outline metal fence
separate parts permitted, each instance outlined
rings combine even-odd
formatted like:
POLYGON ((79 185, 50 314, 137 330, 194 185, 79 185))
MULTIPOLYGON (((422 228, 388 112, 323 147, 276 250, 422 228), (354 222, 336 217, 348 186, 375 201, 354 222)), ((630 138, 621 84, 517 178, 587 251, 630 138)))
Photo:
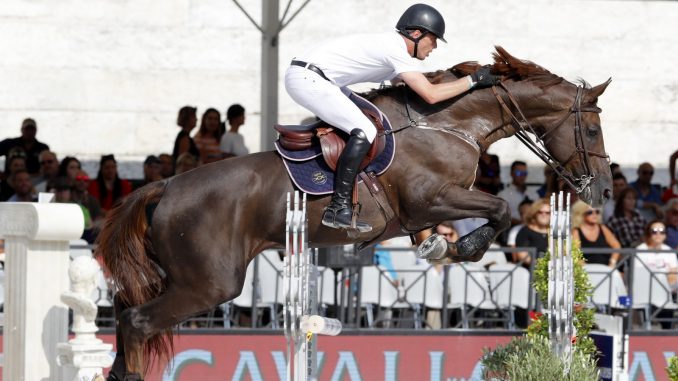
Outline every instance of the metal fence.
MULTIPOLYGON (((541 311, 541 306, 532 286, 533 267, 538 253, 535 248, 493 247, 478 264, 469 262, 443 266, 428 265, 417 260, 411 247, 378 248, 389 253, 392 262, 379 265, 348 268, 319 267, 318 291, 319 305, 324 315, 342 320, 346 327, 360 329, 393 328, 416 329, 520 329, 529 323, 529 311, 541 311), (511 252, 528 251, 530 265, 515 264, 506 260, 511 252)), ((599 264, 585 264, 592 288, 591 306, 600 312, 625 317, 628 331, 645 331, 655 329, 678 329, 678 305, 676 301, 676 286, 669 283, 670 269, 657 269, 657 264, 640 260, 637 254, 667 252, 676 255, 677 251, 625 249, 583 249, 584 255, 621 253, 620 260, 612 267, 599 264)), ((280 329, 283 315, 282 274, 282 252, 266 251, 254 259, 248 268, 243 291, 240 296, 182 324, 180 329, 218 329, 257 328, 280 329)), ((114 286, 101 272, 97 279, 97 288, 91 297, 99 307, 97 322, 102 328, 114 326, 113 296, 114 286)), ((71 245, 71 257, 91 255, 94 247, 90 245, 71 245)))

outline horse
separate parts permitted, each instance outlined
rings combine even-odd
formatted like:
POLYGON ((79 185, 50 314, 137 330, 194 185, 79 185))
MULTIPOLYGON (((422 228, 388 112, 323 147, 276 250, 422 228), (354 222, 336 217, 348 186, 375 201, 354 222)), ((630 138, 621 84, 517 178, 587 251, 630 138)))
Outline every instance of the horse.
MULTIPOLYGON (((489 222, 447 247, 446 258, 455 261, 479 260, 493 239, 511 225, 508 204, 501 198, 473 189, 480 154, 498 139, 516 136, 546 162, 590 205, 599 206, 611 197, 611 176, 602 133, 597 100, 611 81, 592 87, 585 82, 574 84, 532 62, 516 58, 500 47, 494 47, 492 72, 501 76, 500 84, 491 88, 475 89, 449 100, 430 105, 405 86, 392 86, 364 94, 391 120, 396 141, 395 157, 389 168, 377 178, 394 213, 389 222, 364 185, 359 185, 358 194, 362 206, 361 218, 373 226, 373 231, 356 233, 324 227, 319 221, 330 196, 309 196, 307 209, 309 246, 316 247, 370 242, 424 231, 443 221, 475 217, 486 218, 489 222), (386 229, 393 222, 399 229, 386 229)), ((248 263, 259 253, 268 248, 284 248, 286 193, 295 190, 278 152, 268 151, 212 163, 174 177, 149 184, 133 193, 109 213, 98 238, 96 255, 100 256, 118 288, 115 298, 117 354, 109 379, 137 380, 157 361, 171 360, 173 352, 171 328, 190 317, 202 313, 238 296, 242 290, 248 263)), ((480 65, 474 62, 465 62, 450 69, 426 74, 431 82, 452 81, 477 69, 480 65)))

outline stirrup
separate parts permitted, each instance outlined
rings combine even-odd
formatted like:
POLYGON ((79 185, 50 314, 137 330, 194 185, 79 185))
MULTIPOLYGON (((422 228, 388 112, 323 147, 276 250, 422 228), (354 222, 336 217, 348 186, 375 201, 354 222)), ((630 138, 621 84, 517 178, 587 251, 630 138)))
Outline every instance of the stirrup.
POLYGON ((325 209, 321 221, 323 225, 333 228, 338 229, 356 230, 361 233, 372 231, 372 226, 364 222, 359 221, 355 221, 355 226, 353 226, 353 216, 354 214, 351 210, 350 222, 346 223, 347 222, 338 221, 337 217, 340 212, 346 209, 352 210, 352 208, 337 208, 329 206, 325 209))

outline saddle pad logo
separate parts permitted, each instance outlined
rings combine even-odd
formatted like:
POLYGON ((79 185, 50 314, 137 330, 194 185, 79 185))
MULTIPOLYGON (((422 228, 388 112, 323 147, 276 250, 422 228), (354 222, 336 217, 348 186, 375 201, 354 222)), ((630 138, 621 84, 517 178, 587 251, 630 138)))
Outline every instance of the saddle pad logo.
POLYGON ((326 174, 321 171, 315 171, 317 172, 313 172, 311 176, 312 178, 313 183, 316 184, 321 185, 326 183, 327 182, 327 178, 326 174))

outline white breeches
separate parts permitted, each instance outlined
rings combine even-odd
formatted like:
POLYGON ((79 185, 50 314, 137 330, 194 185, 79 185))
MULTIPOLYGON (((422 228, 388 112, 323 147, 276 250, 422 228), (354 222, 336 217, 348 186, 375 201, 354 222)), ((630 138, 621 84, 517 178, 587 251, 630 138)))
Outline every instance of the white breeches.
POLYGON ((351 94, 351 90, 345 87, 341 88, 322 78, 319 74, 299 66, 290 66, 287 70, 285 76, 285 89, 295 102, 307 109, 324 121, 349 134, 355 128, 361 129, 365 134, 369 142, 373 142, 377 132, 373 124, 347 96, 351 94))

